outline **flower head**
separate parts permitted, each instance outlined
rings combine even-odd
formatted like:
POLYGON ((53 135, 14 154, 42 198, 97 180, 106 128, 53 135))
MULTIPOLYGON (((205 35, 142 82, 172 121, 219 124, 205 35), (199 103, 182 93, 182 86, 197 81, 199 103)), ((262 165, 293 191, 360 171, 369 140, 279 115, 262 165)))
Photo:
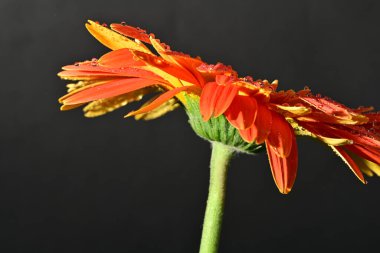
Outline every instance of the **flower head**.
POLYGON ((103 44, 112 50, 98 59, 81 62, 63 67, 63 71, 58 74, 61 78, 77 82, 68 85, 68 93, 59 99, 63 111, 87 104, 84 108, 85 116, 90 117, 99 116, 123 106, 133 101, 141 100, 144 95, 150 93, 163 93, 144 104, 141 108, 126 115, 145 120, 154 119, 183 105, 189 116, 191 125, 197 134, 206 139, 223 143, 235 149, 247 152, 256 152, 265 146, 267 151, 273 178, 280 192, 287 193, 291 190, 296 177, 298 162, 296 135, 304 135, 316 138, 327 144, 336 154, 340 156, 358 178, 365 184, 363 172, 369 176, 376 175, 380 176, 380 114, 372 112, 373 107, 364 107, 351 109, 326 97, 312 94, 308 88, 297 92, 292 90, 284 91, 277 91, 278 81, 256 80, 250 77, 241 78, 231 67, 220 63, 214 65, 203 62, 200 58, 173 51, 152 34, 147 34, 144 30, 121 24, 113 24, 108 28, 90 20, 86 26, 90 33, 103 44))

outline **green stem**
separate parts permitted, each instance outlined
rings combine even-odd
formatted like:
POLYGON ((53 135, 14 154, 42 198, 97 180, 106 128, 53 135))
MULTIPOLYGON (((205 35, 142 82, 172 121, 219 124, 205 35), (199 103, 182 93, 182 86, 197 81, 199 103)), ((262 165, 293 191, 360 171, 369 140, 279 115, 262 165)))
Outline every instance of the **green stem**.
POLYGON ((199 253, 216 253, 218 249, 223 213, 226 185, 226 181, 228 165, 233 153, 233 150, 227 146, 217 142, 213 142, 212 147, 212 151, 210 167, 210 179, 209 192, 206 209, 204 220, 200 249, 199 253))

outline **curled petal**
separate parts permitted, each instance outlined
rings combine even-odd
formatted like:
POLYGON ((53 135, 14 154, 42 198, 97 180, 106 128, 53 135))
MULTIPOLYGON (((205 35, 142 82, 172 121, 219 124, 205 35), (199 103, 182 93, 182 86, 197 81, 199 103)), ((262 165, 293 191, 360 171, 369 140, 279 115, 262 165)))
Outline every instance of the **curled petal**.
POLYGON ((263 143, 267 138, 271 130, 272 126, 272 112, 264 105, 260 103, 258 103, 258 107, 257 114, 256 118, 252 126, 252 133, 256 135, 255 140, 256 143, 259 144, 263 143))
POLYGON ((209 82, 203 87, 202 92, 200 98, 200 110, 204 121, 208 121, 212 116, 214 112, 216 102, 217 102, 219 95, 222 91, 223 87, 219 85, 215 82, 209 82))
POLYGON ((214 117, 217 117, 223 114, 230 106, 232 102, 236 96, 238 92, 238 87, 233 85, 226 85, 228 86, 219 85, 219 87, 220 91, 215 104, 214 113, 213 111, 214 117))
POLYGON ((276 184, 276 185, 281 193, 286 194, 290 192, 294 184, 296 177, 298 165, 298 152, 297 145, 294 134, 291 138, 291 149, 289 154, 287 157, 283 157, 279 156, 277 151, 275 147, 268 142, 266 142, 266 146, 269 160, 271 169, 272 175, 276 184))
POLYGON ((271 147, 276 153, 277 151, 277 155, 281 157, 286 157, 290 154, 293 142, 292 139, 294 135, 294 132, 290 124, 286 121, 284 117, 278 114, 279 113, 272 112, 272 125, 271 130, 268 136, 267 141, 271 147))
POLYGON ((257 114, 257 103, 256 99, 248 96, 243 96, 237 95, 234 99, 229 107, 225 113, 227 119, 235 128, 240 129, 246 129, 252 126, 257 114))

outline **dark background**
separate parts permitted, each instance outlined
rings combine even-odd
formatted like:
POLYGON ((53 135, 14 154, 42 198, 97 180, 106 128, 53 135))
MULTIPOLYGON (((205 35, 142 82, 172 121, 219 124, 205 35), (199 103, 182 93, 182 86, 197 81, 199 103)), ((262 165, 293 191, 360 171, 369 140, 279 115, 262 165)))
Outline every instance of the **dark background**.
MULTIPOLYGON (((57 98, 65 93, 65 82, 58 79, 56 75, 62 65, 99 56, 108 51, 83 28, 87 18, 109 23, 125 21, 129 24, 146 28, 177 50, 200 56, 206 61, 212 63, 219 61, 232 65, 242 76, 249 74, 257 78, 279 79, 281 89, 301 89, 307 84, 315 92, 330 96, 350 106, 373 105, 379 109, 380 1, 200 1, 127 1, 101 0, 83 1, 39 0, 30 1, 0 0, 0 67, 1 71, 0 112, 0 252, 197 252, 208 186, 210 145, 196 136, 189 127, 185 113, 182 109, 150 122, 138 122, 121 117, 132 108, 124 108, 97 119, 85 119, 80 110, 60 113, 57 98)), ((265 153, 257 156, 239 155, 233 160, 229 173, 226 206, 220 252, 305 252, 343 250, 363 252, 378 246, 380 203, 380 179, 370 177, 366 186, 360 183, 340 159, 321 143, 299 138, 300 162, 298 177, 292 192, 286 196, 279 194, 273 182, 265 153)))

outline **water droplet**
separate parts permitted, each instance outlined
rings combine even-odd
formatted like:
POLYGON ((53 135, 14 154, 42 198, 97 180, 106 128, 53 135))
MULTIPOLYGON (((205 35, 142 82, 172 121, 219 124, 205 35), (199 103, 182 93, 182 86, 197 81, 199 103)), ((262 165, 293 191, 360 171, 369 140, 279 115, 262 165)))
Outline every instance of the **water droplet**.
POLYGON ((103 27, 107 27, 107 24, 105 23, 102 24, 103 27))
POLYGON ((98 62, 97 64, 97 58, 92 58, 91 62, 91 66, 97 66, 98 62))
POLYGON ((125 20, 124 22, 123 20, 121 23, 122 26, 125 26, 126 24, 125 20))
POLYGON ((79 66, 80 65, 79 62, 75 62, 74 65, 75 66, 79 66))

